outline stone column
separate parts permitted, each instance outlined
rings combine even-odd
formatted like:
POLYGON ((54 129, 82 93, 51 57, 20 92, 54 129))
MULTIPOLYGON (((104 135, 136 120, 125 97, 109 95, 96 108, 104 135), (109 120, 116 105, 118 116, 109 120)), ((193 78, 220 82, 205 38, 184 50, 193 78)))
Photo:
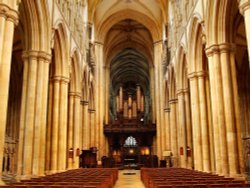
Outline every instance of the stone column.
POLYGON ((177 95, 178 95, 178 128, 178 145, 180 149, 181 151, 182 149, 182 153, 180 153, 180 167, 185 168, 186 168, 186 147, 187 149, 186 140, 186 125, 185 102, 184 92, 183 90, 179 90, 177 95))
MULTIPOLYGON (((250 57, 250 0, 240 0, 239 3, 239 7, 240 11, 244 18, 245 22, 245 27, 247 40, 248 54, 249 59, 250 57)), ((250 65, 250 58, 249 60, 249 67, 250 65)))
POLYGON ((190 98, 189 94, 189 90, 184 90, 185 103, 186 125, 186 136, 187 148, 185 149, 190 149, 191 156, 187 156, 187 168, 192 169, 193 164, 192 163, 193 156, 192 155, 193 146, 192 141, 192 128, 191 115, 190 98))
POLYGON ((96 86, 95 95, 94 100, 95 98, 95 104, 90 108, 95 108, 96 110, 96 123, 95 121, 96 128, 96 132, 98 132, 99 152, 100 156, 107 155, 106 146, 106 142, 103 130, 104 123, 105 109, 105 83, 104 63, 103 52, 103 44, 99 42, 95 42, 95 46, 96 62, 97 66, 96 71, 96 86))
POLYGON ((76 92, 74 96, 74 114, 73 135, 73 146, 74 150, 73 163, 73 168, 79 168, 79 155, 77 154, 77 150, 81 151, 80 150, 80 117, 80 104, 81 94, 76 92))
POLYGON ((206 82, 205 81, 206 73, 204 72, 199 72, 197 73, 198 79, 199 98, 200 120, 201 133, 202 147, 202 151, 203 171, 208 172, 210 172, 211 168, 210 164, 210 160, 209 141, 208 122, 208 117, 207 106, 208 104, 206 100, 206 90, 205 86, 206 82))
POLYGON ((60 78, 58 77, 54 77, 53 80, 53 89, 52 104, 54 104, 50 107, 52 107, 51 113, 52 111, 51 130, 51 148, 50 167, 50 173, 54 173, 57 171, 58 155, 58 136, 59 118, 59 111, 60 105, 59 107, 60 93, 60 78))
POLYGON ((200 117, 199 97, 198 86, 198 81, 196 73, 193 73, 189 74, 191 92, 191 96, 192 120, 193 138, 193 142, 194 158, 194 166, 195 170, 199 170, 201 171, 203 170, 203 166, 202 159, 203 158, 202 149, 201 144, 202 146, 201 136, 200 117))
POLYGON ((89 114, 89 118, 90 130, 89 134, 91 135, 90 138, 90 143, 89 147, 97 147, 96 142, 97 144, 96 139, 97 141, 96 137, 97 138, 96 132, 95 121, 95 111, 94 109, 90 109, 88 110, 89 114))
MULTIPOLYGON (((47 132, 46 139, 46 157, 45 168, 46 174, 49 174, 51 169, 51 161, 52 149, 51 151, 52 145, 51 147, 52 139, 52 134, 53 116, 53 90, 54 80, 51 78, 50 77, 49 84, 48 107, 47 125, 47 127, 46 134, 47 132)), ((20 139, 19 141, 19 146, 20 144, 20 139)), ((20 135, 21 137, 21 134, 20 135)), ((20 159, 20 156, 19 157, 20 159)))
POLYGON ((67 170, 66 169, 66 164, 67 144, 67 125, 68 105, 68 87, 69 79, 65 77, 62 76, 60 82, 60 88, 59 107, 59 114, 60 114, 59 118, 58 135, 58 140, 57 163, 57 169, 59 172, 67 170))
POLYGON ((109 116, 110 104, 109 100, 110 102, 110 88, 109 90, 110 86, 110 67, 106 67, 105 65, 105 124, 108 124, 109 122, 109 116))
POLYGON ((224 104, 225 114, 226 129, 227 133, 226 136, 226 140, 228 147, 228 152, 227 157, 228 155, 229 170, 229 174, 233 176, 239 173, 238 169, 239 165, 239 161, 237 149, 237 141, 236 118, 237 120, 236 114, 236 110, 234 102, 235 97, 234 94, 233 80, 234 78, 236 83, 236 78, 232 73, 231 69, 234 69, 235 66, 234 53, 235 48, 233 44, 222 44, 218 47, 220 48, 221 60, 222 79, 224 104), (231 54, 233 55, 231 59, 231 54))
MULTIPOLYGON (((67 145, 67 151, 68 153, 70 149, 73 149, 73 152, 75 155, 74 150, 76 148, 73 148, 73 135, 74 119, 74 92, 69 92, 69 104, 68 111, 69 109, 68 116, 68 123, 67 140, 68 140, 67 145)), ((69 156, 68 155, 67 162, 67 167, 68 169, 72 169, 73 167, 73 158, 69 158, 69 156)))
POLYGON ((166 108, 164 109, 165 113, 165 125, 163 126, 166 126, 165 131, 166 137, 165 144, 166 150, 170 150, 169 151, 171 150, 170 139, 170 108, 166 108))
POLYGON ((23 53, 24 65, 23 94, 22 98, 20 130, 20 137, 21 139, 19 145, 19 154, 20 158, 18 160, 18 178, 29 178, 32 176, 38 176, 45 173, 40 167, 40 159, 45 161, 45 147, 40 146, 46 144, 44 139, 46 131, 45 132, 46 123, 43 119, 46 112, 47 106, 43 104, 43 100, 47 100, 47 91, 48 79, 48 62, 50 62, 50 55, 44 52, 36 51, 26 51, 23 53), (34 144, 37 147, 33 147, 34 144), (25 158, 22 157, 25 155, 25 158))
POLYGON ((48 94, 49 76, 49 64, 51 61, 51 57, 50 55, 45 53, 39 61, 42 63, 43 62, 44 62, 43 66, 43 74, 42 79, 43 77, 43 83, 42 88, 43 86, 42 101, 41 117, 40 136, 40 152, 38 164, 39 164, 39 169, 38 176, 43 176, 45 173, 46 155, 46 145, 47 139, 46 141, 47 127, 47 122, 48 106, 48 102, 47 104, 48 98, 48 94))
POLYGON ((219 121, 218 114, 219 112, 217 107, 217 103, 219 103, 219 101, 217 101, 217 97, 216 92, 217 91, 216 86, 215 72, 214 71, 215 63, 219 63, 218 61, 219 59, 213 57, 214 53, 218 53, 218 50, 215 45, 213 48, 213 46, 211 47, 206 49, 206 53, 208 58, 209 71, 211 98, 212 119, 213 137, 215 160, 215 172, 220 174, 222 172, 221 157, 220 135, 219 132, 219 125, 218 127, 219 121))
MULTIPOLYGON (((18 24, 18 14, 17 10, 18 8, 18 4, 14 1, 8 1, 6 0, 1 2, 0 7, 0 63, 0 107, 1 105, 0 112, 0 147, 0 166, 2 167, 5 133, 8 103, 9 81, 10 77, 11 61, 12 47, 13 43, 14 31, 14 26, 18 24)), ((2 173, 0 170, 0 185, 4 185, 4 183, 1 179, 2 173)))
POLYGON ((176 112, 176 108, 178 100, 176 99, 171 99, 170 101, 169 99, 170 111, 170 142, 171 150, 173 154, 174 160, 175 158, 174 165, 176 166, 178 164, 176 160, 178 159, 178 152, 177 135, 177 123, 176 112))
MULTIPOLYGON (((220 161, 215 161, 219 163, 217 164, 216 165, 216 172, 221 174, 224 175, 228 175, 229 173, 228 154, 228 147, 226 137, 225 113, 223 95, 223 90, 224 86, 222 84, 222 72, 220 58, 220 50, 218 45, 212 45, 207 49, 207 53, 208 57, 212 55, 213 59, 209 58, 211 62, 211 64, 209 61, 209 74, 212 78, 210 79, 212 80, 210 85, 211 91, 212 97, 211 95, 212 100, 213 120, 218 121, 215 123, 214 121, 214 132, 215 136, 214 138, 219 140, 219 145, 216 145, 218 143, 215 139, 215 148, 220 147, 220 161), (215 97, 216 101, 214 99, 215 97)), ((218 155, 216 151, 215 150, 215 155, 218 155)))
POLYGON ((155 108, 156 116, 156 129, 159 130, 156 134, 156 141, 157 151, 156 149, 157 155, 158 157, 162 157, 162 115, 163 111, 162 104, 162 95, 163 97, 162 84, 163 76, 161 64, 162 62, 161 58, 162 52, 162 42, 160 41, 158 41, 154 43, 154 82, 155 90, 153 90, 154 92, 155 108))
POLYGON ((82 142, 83 149, 89 149, 90 142, 90 138, 89 131, 90 131, 89 127, 88 108, 88 103, 89 105, 88 101, 82 101, 82 110, 83 124, 82 129, 83 127, 82 133, 83 131, 83 140, 82 138, 83 144, 82 142))

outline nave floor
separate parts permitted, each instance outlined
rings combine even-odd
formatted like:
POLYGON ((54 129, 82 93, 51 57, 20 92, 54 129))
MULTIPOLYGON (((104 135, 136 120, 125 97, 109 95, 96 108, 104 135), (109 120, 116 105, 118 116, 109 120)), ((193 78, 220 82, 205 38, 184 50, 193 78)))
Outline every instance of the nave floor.
POLYGON ((115 188, 145 188, 144 184, 142 183, 140 174, 140 170, 136 170, 130 169, 132 170, 119 170, 119 172, 118 179, 114 187, 115 188))

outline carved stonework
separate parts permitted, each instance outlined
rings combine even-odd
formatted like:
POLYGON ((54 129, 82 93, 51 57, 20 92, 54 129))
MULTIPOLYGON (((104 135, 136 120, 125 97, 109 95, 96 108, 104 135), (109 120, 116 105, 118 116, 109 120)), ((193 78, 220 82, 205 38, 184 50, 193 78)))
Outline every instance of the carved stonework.
POLYGON ((197 0, 175 0, 170 2, 171 12, 173 14, 169 17, 172 18, 168 26, 169 27, 168 34, 168 42, 169 48, 170 46, 172 50, 171 51, 172 55, 175 51, 175 49, 178 45, 178 43, 184 32, 185 32, 188 19, 192 13, 197 0))
POLYGON ((76 42, 80 48, 81 50, 85 50, 86 46, 85 43, 89 41, 85 40, 88 39, 87 34, 87 27, 86 20, 84 13, 87 11, 86 6, 86 0, 78 0, 74 1, 68 0, 57 0, 57 3, 60 10, 63 15, 66 22, 68 23, 69 27, 70 30, 76 42))

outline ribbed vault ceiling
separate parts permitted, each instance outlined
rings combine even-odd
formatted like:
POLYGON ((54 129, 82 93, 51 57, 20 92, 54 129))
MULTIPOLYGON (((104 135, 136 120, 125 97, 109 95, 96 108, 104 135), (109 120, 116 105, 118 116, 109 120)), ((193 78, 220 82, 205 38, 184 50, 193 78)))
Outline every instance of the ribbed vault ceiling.
POLYGON ((116 90, 118 86, 122 83, 123 84, 130 82, 134 82, 140 84, 143 88, 144 90, 150 89, 148 88, 149 84, 149 67, 147 61, 144 56, 135 50, 130 48, 126 49, 125 49, 114 58, 111 64, 111 77, 113 88, 116 90))
POLYGON ((135 21, 130 19, 126 19, 114 25, 110 30, 105 41, 105 51, 110 57, 110 74, 111 82, 114 90, 116 91, 120 84, 126 85, 126 83, 136 83, 141 85, 144 91, 149 89, 150 82, 149 73, 149 66, 152 60, 152 54, 153 48, 152 43, 152 38, 147 28, 141 24, 135 21))

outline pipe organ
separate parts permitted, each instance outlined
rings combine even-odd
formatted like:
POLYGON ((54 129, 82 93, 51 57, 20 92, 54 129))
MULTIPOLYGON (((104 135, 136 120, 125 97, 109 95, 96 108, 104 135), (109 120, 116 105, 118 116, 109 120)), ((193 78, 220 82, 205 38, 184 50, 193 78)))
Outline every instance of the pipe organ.
POLYGON ((134 88, 124 88, 124 86, 120 86, 116 96, 116 111, 120 118, 121 116, 125 119, 134 119, 143 118, 144 106, 144 95, 140 85, 136 85, 136 87, 134 88))

